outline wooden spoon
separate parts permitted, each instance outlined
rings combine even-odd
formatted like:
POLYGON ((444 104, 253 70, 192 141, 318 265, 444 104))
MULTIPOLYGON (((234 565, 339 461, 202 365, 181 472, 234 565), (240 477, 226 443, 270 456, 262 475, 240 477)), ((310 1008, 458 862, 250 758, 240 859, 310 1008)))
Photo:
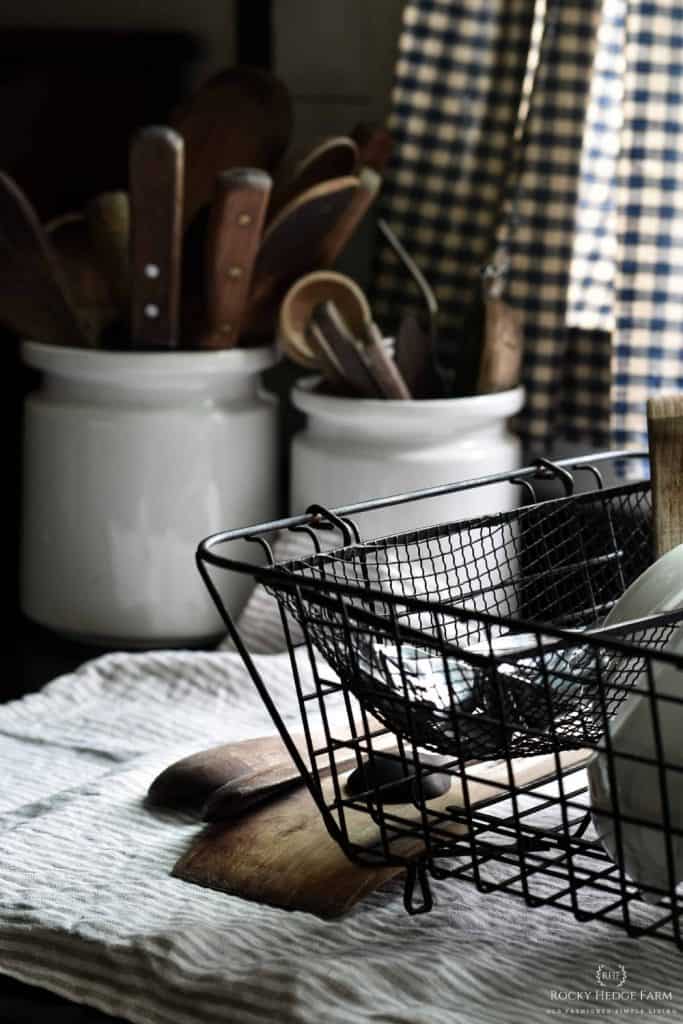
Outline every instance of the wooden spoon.
POLYGON ((338 220, 335 226, 326 236, 320 257, 320 267, 329 267, 333 266, 355 233, 378 194, 382 183, 381 176, 373 169, 369 167, 363 167, 359 174, 359 185, 353 198, 344 213, 338 220))
POLYGON ((278 335, 284 353, 294 362, 308 369, 320 369, 318 356, 307 339, 306 330, 318 305, 329 300, 334 302, 353 334, 362 335, 364 323, 371 318, 371 311, 364 293, 352 279, 337 272, 327 270, 313 272, 299 278, 289 289, 280 308, 278 335))
POLYGON ((252 289, 249 301, 248 327, 256 334, 271 334, 276 324, 279 305, 290 284, 301 275, 321 268, 330 237, 356 195, 359 185, 357 177, 349 176, 324 182, 311 188, 291 201, 269 225, 264 235, 257 258, 252 289))
MULTIPOLYGON (((352 279, 344 275, 328 271, 310 274, 296 282, 288 292, 281 306, 279 332, 284 351, 294 361, 308 368, 321 367, 321 348, 323 353, 323 370, 327 369, 326 346, 332 350, 338 364, 356 392, 367 397, 381 396, 390 399, 410 399, 411 393, 394 362, 388 354, 377 325, 373 322, 370 308, 364 293, 352 279), (315 310, 326 309, 322 318, 315 310), (368 374, 372 383, 367 385, 368 374)), ((339 383, 332 377, 332 383, 339 383)))
POLYGON ((71 298, 80 320, 90 338, 97 344, 103 333, 117 318, 119 312, 109 281, 102 268, 88 230, 84 214, 73 212, 54 219, 45 226, 46 232, 58 255, 60 265, 65 274, 71 298))
POLYGON ((352 139, 346 136, 338 136, 326 139, 314 147, 300 160, 295 164, 291 172, 285 175, 283 182, 279 182, 270 204, 268 212, 268 220, 272 221, 279 211, 298 195, 317 184, 329 180, 354 174, 358 163, 358 147, 352 139))
POLYGON ((225 70, 211 78, 172 114, 169 122, 184 138, 186 151, 184 227, 190 223, 201 208, 212 201, 217 174, 235 167, 253 167, 273 171, 290 141, 293 120, 291 101, 287 87, 277 78, 263 70, 249 67, 236 67, 225 70))
MULTIPOLYGON (((212 794, 223 788, 222 801, 224 813, 220 813, 218 803, 214 809, 222 817, 235 816, 243 810, 280 789, 304 783, 280 735, 274 734, 215 746, 176 761, 156 777, 149 787, 147 798, 150 805, 172 809, 192 809, 200 811, 212 794)), ((368 714, 367 727, 371 732, 374 744, 381 746, 395 743, 395 737, 378 721, 368 714)), ((304 734, 293 733, 291 738, 304 759, 308 760, 308 750, 304 734)), ((348 724, 330 722, 331 735, 337 740, 348 734, 348 724)), ((311 736, 315 750, 327 744, 326 734, 320 731, 311 736)), ((338 756, 345 756, 350 752, 340 750, 338 756)))
POLYGON ((94 340, 80 320, 71 297, 68 280, 53 246, 46 234, 33 207, 19 186, 7 175, 0 171, 0 320, 22 337, 53 344, 91 348, 94 340))
MULTIPOLYGON (((389 853, 403 859, 403 863, 386 866, 382 830, 360 801, 344 806, 344 821, 348 844, 366 860, 364 865, 352 861, 331 837, 319 809, 307 789, 300 787, 238 820, 204 830, 172 869, 174 877, 284 909, 306 911, 328 919, 338 917, 386 880, 402 872, 407 862, 425 854, 425 814, 433 844, 468 836, 465 808, 472 810, 489 801, 504 799, 510 792, 525 788, 538 807, 547 799, 539 788, 560 774, 569 774, 585 764, 593 751, 580 750, 511 760, 473 764, 466 769, 467 794, 460 774, 453 774, 450 787, 441 795, 421 806, 412 803, 391 805, 387 810, 388 827, 384 831, 389 853), (397 818, 403 828, 392 827, 397 818)), ((321 798, 329 808, 336 804, 336 791, 332 778, 321 779, 321 798)), ((347 797, 347 776, 340 774, 337 785, 347 797)))
POLYGON ((114 191, 98 194, 85 206, 85 217, 92 247, 96 254, 100 266, 108 278, 110 288, 122 316, 126 316, 129 310, 130 292, 129 252, 130 226, 130 205, 128 193, 124 191, 114 191))

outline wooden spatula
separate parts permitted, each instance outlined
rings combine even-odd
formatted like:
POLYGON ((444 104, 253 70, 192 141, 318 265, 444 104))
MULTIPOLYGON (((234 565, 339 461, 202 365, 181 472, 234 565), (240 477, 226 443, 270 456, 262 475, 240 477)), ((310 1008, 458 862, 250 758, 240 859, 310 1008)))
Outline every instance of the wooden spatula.
MULTIPOLYGON (((179 760, 168 767, 153 781, 148 790, 148 800, 151 805, 172 809, 193 809, 199 812, 214 792, 224 787, 222 799, 223 812, 218 804, 213 809, 217 817, 236 816, 245 809, 266 796, 272 796, 277 789, 302 784, 302 780, 279 734, 275 734, 216 746, 179 760)), ((396 739, 376 720, 368 715, 368 726, 378 738, 377 742, 394 743, 396 739)), ((307 757, 306 741, 303 734, 295 734, 291 737, 302 756, 307 757)), ((311 739, 315 747, 320 749, 325 743, 324 733, 315 733, 311 739)), ((347 733, 348 727, 335 728, 331 726, 333 735, 337 740, 347 733)))
POLYGON ((131 146, 129 172, 130 216, 131 328, 133 347, 137 349, 172 349, 178 346, 178 319, 181 257, 181 228, 183 204, 183 173, 184 151, 182 137, 166 126, 151 126, 138 133, 131 146))
POLYGON ((129 267, 130 243, 130 206, 128 193, 120 190, 99 194, 87 203, 84 211, 91 243, 97 256, 99 263, 107 277, 110 288, 122 316, 127 316, 129 308, 130 294, 130 271, 129 267))
POLYGON ((53 344, 82 347, 91 347, 95 337, 88 335, 75 310, 66 275, 32 205, 18 185, 7 175, 0 172, 0 320, 22 337, 53 344))
POLYGON ((104 331, 118 318, 118 307, 108 277, 104 271, 92 242, 84 214, 70 213, 57 218, 45 225, 45 231, 58 256, 60 265, 68 283, 69 293, 80 321, 89 337, 97 345, 104 331))
POLYGON ((297 196, 314 186, 325 181, 354 174, 356 170, 358 159, 358 149, 356 143, 348 136, 337 136, 326 139, 314 147, 300 160, 295 164, 290 174, 285 174, 284 181, 279 180, 268 210, 268 219, 272 221, 279 211, 297 196))
POLYGON ((207 281, 207 329, 200 343, 202 349, 222 349, 234 347, 239 341, 250 289, 254 264, 259 246, 272 184, 270 174, 255 168, 236 168, 219 174, 208 224, 206 265, 207 281))
POLYGON ((373 169, 369 167, 363 167, 359 174, 359 184, 355 194, 344 213, 338 220, 333 230, 327 234, 320 257, 320 266, 324 268, 333 266, 355 233, 377 196, 381 187, 382 180, 379 174, 373 169))
POLYGON ((272 172, 279 162, 289 142, 293 121, 291 100, 286 85, 266 71, 249 67, 235 67, 223 71, 211 78, 172 114, 169 122, 184 138, 186 150, 185 205, 183 221, 185 226, 191 223, 200 209, 212 201, 217 174, 235 167, 253 167, 272 172))
MULTIPOLYGON (((189 851, 178 860, 172 872, 178 878, 280 908, 305 911, 327 918, 339 917, 363 897, 403 870, 399 867, 365 867, 352 863, 329 835, 308 790, 299 789, 229 825, 211 828, 200 835, 189 851)), ((511 785, 506 762, 496 762, 472 767, 471 774, 480 780, 468 783, 471 806, 501 795, 511 785)), ((513 779, 516 786, 549 781, 556 773, 555 754, 513 760, 513 779)), ((369 815, 351 808, 344 809, 349 835, 360 850, 375 848, 380 840, 380 830, 369 815)), ((426 804, 429 810, 444 812, 450 807, 464 809, 462 784, 455 778, 449 791, 426 804)), ((425 849, 419 836, 405 835, 392 843, 392 851, 408 859, 417 856, 425 849)), ((591 751, 575 751, 559 755, 563 771, 571 771, 585 763, 591 751)), ((392 814, 419 822, 423 811, 411 803, 391 806, 392 814)), ((453 836, 466 834, 466 824, 454 821, 440 825, 440 833, 453 836)), ((335 797, 331 778, 322 783, 326 802, 335 797)))
POLYGON ((658 559, 683 541, 683 394, 652 396, 647 403, 647 413, 654 521, 655 555, 658 559))
POLYGON ((348 176, 321 183, 309 189, 287 205, 266 229, 257 257, 249 306, 248 325, 255 334, 270 334, 275 327, 279 305, 291 283, 301 275, 322 267, 329 239, 357 193, 359 186, 358 178, 348 176))

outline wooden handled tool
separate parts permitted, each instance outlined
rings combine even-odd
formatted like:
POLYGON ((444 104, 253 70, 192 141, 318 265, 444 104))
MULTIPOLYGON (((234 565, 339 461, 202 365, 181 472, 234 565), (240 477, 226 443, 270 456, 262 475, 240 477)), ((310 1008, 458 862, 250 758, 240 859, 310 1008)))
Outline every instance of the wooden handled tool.
POLYGON ((320 266, 324 268, 333 266, 349 242, 374 201, 381 187, 382 180, 379 174, 373 169, 369 167, 363 167, 359 175, 359 184, 355 194, 343 215, 339 219, 333 230, 326 235, 320 258, 320 266))
POLYGON ((359 122, 354 128, 351 134, 358 148, 359 162, 362 166, 369 166, 382 175, 391 158, 393 150, 393 139, 387 128, 383 125, 363 122, 359 122))
POLYGON ((268 219, 271 220, 290 202, 308 189, 325 181, 354 174, 358 163, 358 149, 356 143, 348 136, 338 136, 325 139, 314 147, 300 160, 295 164, 291 172, 285 175, 283 182, 278 182, 268 210, 268 219))
POLYGON ((683 394, 652 396, 647 403, 647 414, 654 518, 655 554, 657 559, 683 542, 683 394))
POLYGON ((130 279, 129 266, 130 244, 130 206, 128 193, 124 191, 113 191, 99 194, 87 203, 84 211, 91 244, 97 256, 99 264, 106 276, 112 293, 122 316, 127 316, 130 302, 130 279))
POLYGON ((178 346, 178 313, 179 309, 184 148, 181 136, 168 127, 152 126, 139 131, 131 146, 129 170, 129 185, 131 218, 130 241, 131 303, 131 327, 133 347, 139 349, 172 349, 178 346))
POLYGON ((256 68, 239 66, 222 71, 211 78, 171 114, 170 124, 184 138, 186 150, 185 203, 183 223, 185 227, 192 222, 200 209, 212 202, 216 178, 221 172, 234 167, 255 167, 271 171, 277 166, 290 140, 293 118, 291 101, 287 87, 267 71, 256 68))
MULTIPOLYGON (((351 908, 356 902, 404 869, 396 866, 365 867, 350 861, 328 833, 325 824, 307 789, 300 788, 226 826, 215 826, 202 833, 173 869, 174 876, 251 900, 286 909, 306 911, 325 918, 336 918, 351 908)), ((511 782, 506 761, 474 765, 468 770, 470 803, 474 807, 487 800, 504 796, 511 782)), ((512 762, 514 786, 545 783, 556 775, 555 754, 516 759, 512 762)), ((344 812, 350 839, 361 850, 377 849, 382 833, 370 815, 347 806, 344 812)), ((456 776, 447 792, 424 805, 431 811, 445 812, 452 807, 463 813, 464 801, 462 781, 456 776)), ((411 860, 425 850, 417 829, 417 834, 406 834, 391 841, 391 851, 411 860)), ((573 771, 587 761, 592 751, 573 751, 560 754, 563 772, 573 771)), ((412 804, 391 804, 391 814, 419 825, 423 810, 412 804)), ((466 834, 466 824, 455 820, 439 825, 439 834, 445 838, 466 834)), ((334 801, 334 787, 331 778, 323 781, 323 798, 328 805, 334 801)), ((344 776, 339 780, 344 793, 344 776)))
POLYGON ((74 306, 67 278, 52 244, 46 234, 32 205, 18 185, 6 174, 0 172, 0 320, 22 337, 48 343, 68 346, 91 347, 95 340, 81 322, 74 306))
POLYGON ((48 237, 58 256, 61 269, 64 273, 75 310, 89 338, 97 345, 104 331, 118 318, 118 307, 109 281, 90 237, 85 217, 79 213, 69 213, 48 223, 45 228, 48 237))
POLYGON ((255 334, 270 334, 277 321, 278 308, 289 286, 299 277, 321 267, 328 237, 335 229, 357 192, 359 185, 357 177, 349 176, 324 182, 311 188, 291 201, 268 226, 264 234, 257 258, 249 304, 248 325, 255 334))
POLYGON ((345 393, 347 389, 347 379, 345 375, 343 366, 327 338, 315 322, 311 321, 305 328, 305 339, 307 348, 315 362, 316 368, 321 371, 328 384, 332 386, 333 390, 345 393))
POLYGON ((346 380, 356 395, 366 398, 380 398, 381 393, 367 363, 361 353, 361 346, 349 332, 347 325, 334 302, 326 301, 314 309, 311 327, 319 331, 336 358, 346 380))
POLYGON ((364 352, 366 363, 384 398, 392 400, 409 400, 412 396, 410 391, 395 362, 386 351, 381 333, 376 323, 371 320, 366 320, 362 337, 364 344, 364 352))
MULTIPOLYGON (((216 746, 177 761, 155 778, 148 790, 148 800, 151 805, 172 809, 202 809, 211 795, 222 787, 226 787, 223 792, 224 814, 219 814, 219 804, 214 808, 218 816, 224 817, 235 816, 256 802, 264 795, 272 796, 277 790, 300 784, 302 779, 279 734, 275 734, 216 746)), ((377 739, 386 745, 388 736, 394 743, 394 738, 380 722, 368 715, 368 726, 377 739)), ((308 757, 305 737, 302 733, 291 737, 303 758, 308 757)), ((313 747, 320 748, 327 742, 323 732, 312 735, 313 747)), ((331 724, 331 735, 338 739, 345 734, 346 728, 331 724)))
POLYGON ((286 355, 296 363, 308 369, 320 369, 317 353, 306 338, 306 331, 312 319, 314 310, 325 301, 333 301, 352 334, 358 337, 362 335, 366 321, 371 318, 371 311, 364 293, 352 279, 334 271, 315 271, 300 278, 289 288, 281 305, 279 317, 279 340, 286 355))
POLYGON ((234 347, 238 343, 252 280, 252 273, 261 238, 262 230, 273 180, 266 172, 255 168, 234 168, 220 174, 217 179, 214 199, 208 223, 206 264, 207 270, 207 330, 200 342, 200 349, 221 349, 234 347))

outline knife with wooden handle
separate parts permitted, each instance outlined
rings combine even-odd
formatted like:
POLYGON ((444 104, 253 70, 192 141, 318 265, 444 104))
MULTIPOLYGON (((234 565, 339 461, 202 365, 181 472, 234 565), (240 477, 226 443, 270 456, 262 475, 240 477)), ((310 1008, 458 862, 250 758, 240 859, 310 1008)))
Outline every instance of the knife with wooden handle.
POLYGON ((255 168, 235 168, 224 172, 218 176, 215 195, 209 218, 207 238, 207 329, 199 344, 201 349, 226 349, 237 345, 245 315, 254 266, 259 247, 272 184, 270 174, 255 168))
POLYGON ((130 229, 131 316, 132 346, 137 349, 152 350, 175 349, 178 345, 178 319, 180 283, 184 147, 182 137, 172 129, 164 126, 151 126, 140 131, 133 140, 129 161, 130 229))

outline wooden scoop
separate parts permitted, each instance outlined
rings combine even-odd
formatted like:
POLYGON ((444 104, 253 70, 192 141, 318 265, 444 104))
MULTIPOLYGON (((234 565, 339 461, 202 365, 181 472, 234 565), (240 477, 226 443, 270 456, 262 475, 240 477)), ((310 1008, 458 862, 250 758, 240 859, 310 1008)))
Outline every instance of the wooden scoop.
POLYGON ((19 186, 7 175, 0 172, 0 320, 22 337, 53 344, 70 346, 91 347, 95 340, 80 320, 70 293, 69 281, 52 244, 41 224, 33 207, 19 186))
MULTIPOLYGON (((404 870, 402 866, 362 866, 349 860, 328 832, 321 815, 308 790, 300 788, 226 826, 215 826, 202 833, 176 864, 172 873, 178 878, 282 909, 306 911, 325 918, 339 917, 370 892, 404 870)), ((486 800, 504 797, 511 783, 506 761, 471 766, 468 793, 472 809, 486 800)), ((512 762, 512 779, 515 786, 540 785, 556 776, 557 765, 554 754, 517 759, 512 762)), ((349 837, 360 852, 380 849, 381 832, 369 814, 347 806, 344 811, 349 837)), ((454 808, 462 814, 465 803, 461 780, 454 776, 449 790, 426 804, 427 813, 454 808)), ((409 860, 424 852, 424 844, 418 834, 405 834, 391 841, 391 852, 409 860)), ((573 751, 559 754, 563 772, 571 772, 586 762, 592 751, 573 751)), ((414 804, 391 804, 390 813, 419 825, 423 811, 414 804)), ((467 828, 465 821, 447 820, 439 826, 439 836, 466 836, 467 828)), ((323 798, 329 806, 335 799, 332 779, 323 780, 323 798)), ((346 776, 340 778, 341 790, 345 792, 346 776)))
MULTIPOLYGON (((248 807, 294 785, 302 784, 302 779, 279 734, 275 734, 216 746, 182 759, 169 766, 150 785, 147 798, 151 805, 174 809, 201 809, 214 792, 225 786, 222 797, 224 813, 220 809, 220 800, 214 807, 215 816, 226 818, 238 815, 248 807)), ((395 742, 394 738, 380 722, 368 715, 368 726, 379 743, 395 742)), ((296 733, 292 738, 302 757, 308 758, 305 736, 296 733)), ((324 746, 326 738, 323 732, 313 735, 312 741, 316 749, 324 746)), ((332 735, 339 740, 339 731, 331 725, 332 735)))
POLYGON ((306 337, 306 330, 313 316, 315 308, 325 301, 333 301, 350 329, 357 337, 362 334, 365 322, 371 318, 371 311, 364 293, 352 279, 339 273, 330 270, 313 272, 299 278, 289 289, 280 307, 279 324, 279 340, 285 354, 297 364, 309 369, 320 369, 318 356, 306 337))
POLYGON ((652 396, 647 403, 647 413, 654 523, 655 547, 655 558, 660 557, 683 542, 683 394, 652 396))

